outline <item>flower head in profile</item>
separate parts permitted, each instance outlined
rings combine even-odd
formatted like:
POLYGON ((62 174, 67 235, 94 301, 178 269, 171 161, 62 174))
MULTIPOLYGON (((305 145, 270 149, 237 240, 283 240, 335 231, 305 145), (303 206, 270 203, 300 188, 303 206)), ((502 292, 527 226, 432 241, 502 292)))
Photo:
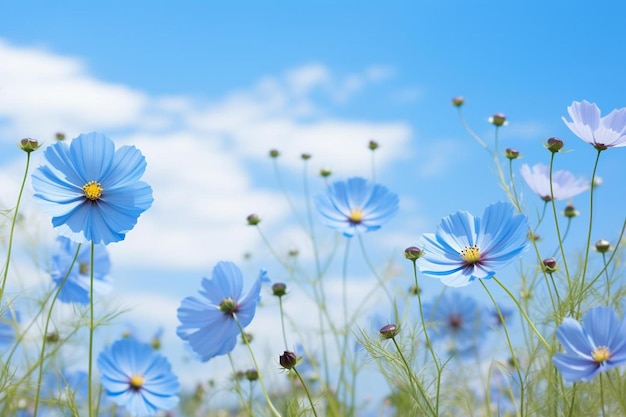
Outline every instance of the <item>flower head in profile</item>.
MULTIPOLYGON (((85 304, 89 303, 90 295, 91 245, 82 245, 79 250, 79 244, 59 235, 57 239, 57 249, 53 255, 52 262, 51 276, 57 287, 63 285, 57 298, 63 302, 85 304), (76 261, 72 264, 77 251, 76 261)), ((94 292, 105 293, 111 288, 108 278, 111 266, 109 255, 105 245, 94 245, 94 292)))
POLYGON ((144 156, 133 146, 123 146, 116 150, 113 141, 99 133, 82 134, 73 140, 70 146, 63 142, 57 142, 46 149, 43 156, 43 164, 32 174, 32 185, 35 191, 34 197, 48 214, 52 216, 52 224, 61 235, 79 243, 106 244, 123 240, 126 233, 134 227, 140 214, 150 207, 153 200, 151 187, 140 179, 146 168, 144 156))
POLYGON ((170 365, 166 358, 146 344, 140 342, 133 338, 118 340, 112 345, 105 348, 100 354, 97 361, 101 376, 101 382, 108 399, 120 406, 125 407, 126 411, 134 416, 154 415, 160 410, 169 410, 176 406, 178 402, 179 383, 177 377, 172 373, 170 365))
POLYGON ((523 164, 520 169, 520 173, 531 190, 536 194, 544 201, 548 202, 552 200, 562 200, 569 199, 589 189, 590 185, 589 181, 585 179, 575 177, 571 172, 564 170, 559 170, 552 173, 552 198, 550 188, 550 173, 549 166, 539 163, 530 168, 528 164, 523 164))
POLYGON ((19 312, 10 309, 5 306, 4 311, 0 316, 0 350, 12 344, 15 338, 17 331, 17 326, 20 320, 19 312))
POLYGON ((247 294, 243 295, 243 277, 239 268, 231 262, 220 262, 213 268, 211 279, 203 278, 201 284, 200 297, 193 296, 183 299, 176 313, 181 324, 177 327, 177 335, 182 339, 188 342, 192 350, 199 355, 201 361, 206 361, 218 355, 225 355, 234 349, 240 330, 246 327, 252 320, 255 314, 256 307, 260 299, 261 279, 266 272, 262 271, 247 294))
POLYGON ((580 102, 575 101, 567 108, 571 121, 568 121, 564 116, 562 119, 569 129, 580 138, 584 141, 590 144, 600 151, 613 147, 617 147, 626 146, 626 108, 614 110, 603 118, 597 105, 584 100, 580 102))
POLYGON ((341 232, 347 237, 352 237, 354 234, 377 230, 386 222, 394 216, 398 209, 399 200, 397 195, 381 185, 370 183, 363 178, 354 177, 344 181, 337 181, 329 186, 326 194, 316 198, 317 209, 322 216, 324 224, 341 232))
POLYGON ((424 317, 430 324, 430 333, 432 341, 443 341, 447 342, 448 351, 460 354, 471 352, 479 346, 489 328, 484 308, 476 303, 474 299, 464 295, 457 291, 449 292, 429 303, 424 303, 424 317))
POLYGON ((424 255, 416 261, 418 268, 423 274, 439 278, 446 286, 459 287, 467 285, 476 279, 488 279, 494 276, 497 270, 512 262, 526 248, 528 230, 527 217, 518 213, 510 203, 499 202, 490 205, 486 208, 482 218, 476 217, 465 211, 459 211, 442 219, 435 234, 429 233, 423 235, 424 255))
POLYGON ((615 311, 610 307, 599 306, 592 308, 585 313, 582 325, 573 318, 565 318, 556 331, 557 338, 564 348, 566 353, 556 353, 551 359, 566 381, 574 382, 581 381, 589 381, 599 373, 626 363, 626 320, 620 320, 615 311))

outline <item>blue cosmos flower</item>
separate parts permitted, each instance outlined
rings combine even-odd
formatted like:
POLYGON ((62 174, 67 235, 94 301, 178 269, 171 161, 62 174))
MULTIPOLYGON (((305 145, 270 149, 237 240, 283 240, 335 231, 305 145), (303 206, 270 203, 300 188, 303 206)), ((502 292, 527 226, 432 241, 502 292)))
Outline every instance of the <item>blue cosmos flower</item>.
POLYGON ((626 363, 626 319, 620 320, 616 313, 611 307, 593 307, 584 314, 582 327, 579 322, 572 318, 565 318, 556 331, 557 338, 567 353, 556 353, 551 359, 566 381, 574 382, 581 381, 589 381, 599 373, 626 363))
POLYGON ((510 203, 499 202, 490 205, 486 208, 482 218, 475 217, 468 212, 460 211, 442 219, 435 234, 423 234, 424 255, 416 261, 418 267, 423 274, 439 278, 446 285, 454 287, 464 286, 477 279, 488 279, 494 276, 497 270, 512 262, 527 247, 527 236, 529 229, 526 216, 517 213, 510 203))
POLYGON ((448 352, 462 355, 475 351, 484 339, 489 327, 484 308, 477 303, 473 298, 463 295, 459 291, 448 292, 431 302, 424 304, 424 316, 429 326, 429 334, 432 341, 445 341, 448 352))
POLYGON ((321 213, 324 224, 341 232, 347 237, 351 237, 355 234, 377 230, 386 222, 394 216, 398 209, 399 200, 397 195, 391 192, 384 186, 370 183, 363 178, 356 177, 343 181, 338 181, 329 186, 326 195, 316 197, 317 210, 321 213))
MULTIPOLYGON (((559 170, 552 173, 552 195, 555 200, 562 200, 569 199, 589 189, 591 184, 588 180, 581 178, 576 178, 571 172, 564 170, 559 170)), ((520 169, 520 173, 531 190, 546 202, 551 201, 549 166, 539 163, 530 168, 527 164, 523 164, 520 169)))
POLYGON ((200 297, 188 297, 183 299, 177 313, 180 324, 177 329, 177 333, 180 338, 188 342, 193 351, 198 354, 201 361, 206 361, 218 355, 224 355, 233 350, 237 341, 237 336, 240 332, 236 319, 241 327, 245 328, 253 319, 257 305, 260 299, 261 279, 265 275, 263 269, 247 294, 242 295, 243 285, 243 277, 239 268, 231 262, 219 262, 213 269, 211 279, 203 278, 201 284, 200 297))
POLYGON ((151 186, 139 180, 146 168, 146 163, 142 153, 133 146, 123 146, 116 150, 113 141, 99 133, 82 134, 72 141, 70 146, 63 142, 58 142, 48 147, 43 154, 44 163, 32 174, 32 185, 35 191, 34 197, 48 214, 52 216, 52 224, 61 235, 79 243, 93 242, 106 244, 123 240, 126 233, 134 227, 140 214, 149 208, 153 202, 151 186))
MULTIPOLYGON (((91 249, 90 245, 82 245, 78 253, 77 259, 68 275, 68 271, 71 266, 79 244, 59 235, 57 239, 58 247, 52 258, 51 276, 57 287, 67 278, 59 294, 58 299, 63 302, 70 303, 88 304, 90 299, 90 281, 91 249)), ((94 245, 94 292, 105 293, 111 288, 108 278, 111 266, 109 255, 105 245, 94 245)))
POLYGON ((0 315, 0 349, 3 349, 12 344, 15 338, 17 330, 17 326, 20 320, 20 316, 18 311, 11 310, 7 308, 4 313, 0 315))
POLYGON ((118 340, 112 345, 105 348, 100 354, 97 361, 101 376, 101 382, 108 399, 120 406, 125 407, 126 411, 134 416, 154 415, 159 410, 169 410, 176 406, 179 400, 178 394, 180 386, 177 377, 172 373, 170 365, 166 358, 148 345, 131 338, 118 340))
POLYGON ((617 147, 626 146, 626 108, 622 108, 618 110, 613 110, 608 116, 600 117, 601 111, 595 103, 590 103, 585 100, 581 102, 574 102, 567 109, 572 121, 570 122, 563 117, 562 119, 569 129, 580 138, 584 141, 590 144, 599 150, 604 150, 611 147, 617 147))

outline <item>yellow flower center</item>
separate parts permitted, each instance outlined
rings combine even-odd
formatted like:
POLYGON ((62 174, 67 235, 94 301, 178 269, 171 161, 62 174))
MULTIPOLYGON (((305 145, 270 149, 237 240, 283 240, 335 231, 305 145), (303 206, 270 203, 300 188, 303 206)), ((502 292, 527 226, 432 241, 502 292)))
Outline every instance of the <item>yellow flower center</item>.
POLYGON ((465 260, 467 264, 472 264, 472 265, 480 261, 480 253, 479 248, 475 245, 471 246, 467 246, 461 251, 460 256, 465 260))
POLYGON ((363 213, 361 209, 352 209, 349 215, 349 219, 350 223, 357 224, 361 223, 363 219, 363 213))
POLYGON ((605 346, 599 346, 592 351, 591 355, 593 360, 598 363, 602 363, 610 359, 611 354, 609 348, 605 346))
POLYGON ((84 275, 88 274, 89 272, 89 264, 87 263, 80 263, 79 266, 79 274, 84 275))
POLYGON ((100 183, 99 183, 95 181, 91 181, 89 182, 83 186, 83 190, 86 198, 93 201, 98 199, 101 197, 103 189, 100 183))
POLYGON ((139 390, 143 385, 145 381, 144 377, 142 375, 136 374, 132 376, 131 377, 129 383, 131 389, 135 390, 139 390))

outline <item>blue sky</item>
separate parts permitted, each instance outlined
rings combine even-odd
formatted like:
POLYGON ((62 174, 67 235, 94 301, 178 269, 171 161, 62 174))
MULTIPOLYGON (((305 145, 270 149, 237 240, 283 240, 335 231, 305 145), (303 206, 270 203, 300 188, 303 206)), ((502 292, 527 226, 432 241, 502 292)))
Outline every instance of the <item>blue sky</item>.
MULTIPOLYGON (((511 123, 499 133, 501 146, 519 148, 526 163, 548 162, 549 154, 541 145, 547 137, 560 136, 572 152, 558 156, 557 167, 589 178, 595 151, 570 133, 561 120, 572 100, 596 101, 605 114, 623 106, 626 88, 623 22, 626 5, 619 2, 491 2, 483 1, 399 2, 230 2, 29 2, 5 3, 0 19, 0 170, 2 201, 13 201, 23 157, 13 144, 26 135, 51 144, 55 132, 60 130, 72 137, 92 129, 104 132, 120 143, 137 144, 149 161, 147 177, 155 189, 155 204, 122 244, 110 246, 116 262, 114 278, 123 300, 137 306, 134 318, 164 324, 169 332, 176 326, 175 319, 157 312, 173 312, 181 298, 196 291, 202 275, 208 275, 213 264, 222 259, 240 261, 244 251, 254 253, 254 268, 264 265, 267 254, 257 234, 245 225, 245 215, 256 211, 264 220, 262 226, 281 251, 297 247, 303 240, 274 181, 268 149, 281 149, 280 165, 287 185, 295 194, 300 191, 301 152, 311 152, 310 172, 329 166, 338 177, 370 174, 367 140, 378 140, 377 179, 401 195, 401 213, 375 237, 367 236, 366 243, 379 250, 374 259, 381 262, 393 256, 406 271, 401 286, 409 286, 408 267, 399 257, 404 247, 415 244, 420 233, 433 231, 440 218, 461 208, 479 215, 487 204, 504 198, 494 179, 490 158, 463 130, 449 101, 456 95, 466 96, 464 114, 469 124, 488 141, 494 130, 486 121, 495 112, 504 112, 511 123)), ((624 213, 623 148, 603 152, 599 173, 606 181, 598 191, 598 219, 592 239, 615 239, 624 213)), ((524 188, 529 209, 540 202, 524 188)), ((324 183, 312 181, 312 192, 322 192, 324 183)), ((576 197, 575 203, 582 212, 587 198, 576 197)), ((175 351, 178 341, 173 338, 165 345, 175 351)), ((583 233, 582 220, 572 233, 583 233)), ((441 290, 437 283, 432 283, 432 293, 441 290)), ((54 236, 42 226, 45 238, 54 236)))

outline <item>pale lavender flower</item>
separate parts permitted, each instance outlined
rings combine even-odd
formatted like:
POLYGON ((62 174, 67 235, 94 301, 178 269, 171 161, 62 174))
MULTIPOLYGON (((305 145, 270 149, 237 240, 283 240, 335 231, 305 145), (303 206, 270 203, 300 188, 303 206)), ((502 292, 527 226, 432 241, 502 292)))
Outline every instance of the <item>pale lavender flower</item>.
POLYGON ((626 108, 622 108, 618 110, 614 110, 606 116, 600 117, 601 112, 597 105, 584 100, 581 102, 574 101, 567 109, 572 121, 568 121, 564 116, 562 118, 564 122, 572 132, 584 141, 590 144, 600 151, 612 147, 617 147, 626 146, 626 108))
MULTIPOLYGON (((555 200, 562 200, 569 199, 589 189, 590 185, 588 180, 581 178, 576 178, 571 172, 564 170, 560 170, 552 172, 552 195, 555 200)), ((540 197, 544 201, 551 201, 550 182, 550 176, 549 167, 540 163, 535 165, 531 168, 528 164, 523 164, 520 169, 520 173, 531 190, 540 197)))

